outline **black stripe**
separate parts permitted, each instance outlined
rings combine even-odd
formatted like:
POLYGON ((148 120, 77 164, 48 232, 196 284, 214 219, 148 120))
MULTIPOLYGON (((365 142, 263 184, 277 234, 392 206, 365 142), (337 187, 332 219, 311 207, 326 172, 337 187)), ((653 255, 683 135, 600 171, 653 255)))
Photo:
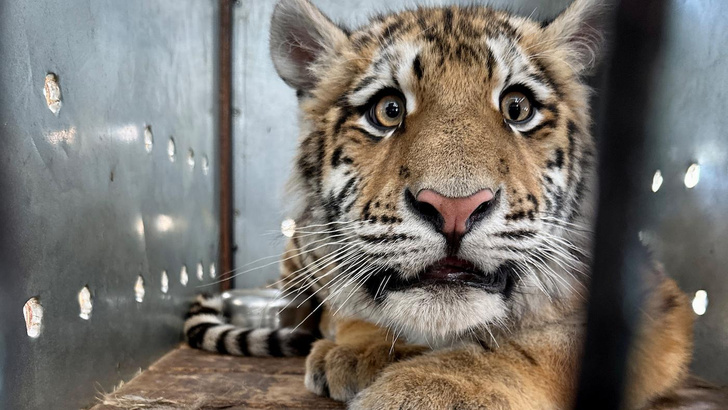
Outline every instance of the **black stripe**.
POLYGON ((402 29, 405 23, 403 20, 396 20, 391 23, 383 29, 383 38, 386 40, 390 39, 397 35, 402 29))
POLYGON ((191 347, 196 348, 201 348, 204 337, 208 329, 215 326, 219 326, 219 323, 211 323, 202 323, 192 327, 187 332, 188 343, 191 347))
POLYGON ((541 77, 542 82, 545 82, 547 86, 549 86, 559 98, 563 98, 563 93, 560 88, 558 83, 554 80, 554 76, 552 74, 543 63, 540 59, 533 59, 533 62, 536 67, 539 77, 541 77))
POLYGON ((417 78, 420 80, 423 78, 423 70, 420 55, 418 54, 413 61, 413 70, 417 78))
MULTIPOLYGON (((574 176, 575 164, 576 159, 575 156, 575 135, 578 131, 577 127, 574 121, 570 120, 567 124, 567 131, 568 143, 567 158, 569 162, 567 177, 567 183, 571 183, 574 176)), ((584 172, 583 168, 581 171, 584 172)))
POLYGON ((557 148, 554 152, 554 158, 549 160, 546 164, 547 168, 553 168, 562 169, 564 165, 564 157, 565 155, 563 149, 559 148, 557 148))
POLYGON ((363 89, 374 83, 377 79, 377 77, 375 76, 368 76, 370 77, 366 77, 358 83, 356 87, 353 89, 352 93, 357 93, 363 89))
POLYGON ((531 238, 535 236, 536 232, 532 231, 522 230, 517 231, 501 232, 495 235, 499 237, 518 240, 519 239, 531 238))
POLYGON ((549 131, 553 131, 557 124, 555 119, 551 119, 544 121, 538 125, 531 129, 526 131, 522 131, 521 133, 524 137, 529 138, 533 136, 536 133, 544 129, 545 128, 549 128, 549 131))
POLYGON ((204 314, 219 315, 220 315, 220 311, 216 309, 202 306, 197 307, 193 306, 188 312, 186 316, 187 319, 191 318, 191 317, 204 314))
POLYGON ((224 331, 220 334, 216 343, 216 349, 219 353, 223 354, 227 354, 229 353, 225 345, 225 341, 226 337, 233 329, 229 329, 224 331))
POLYGON ((241 351, 241 355, 246 356, 250 356, 250 351, 249 351, 247 338, 249 334, 253 331, 253 329, 249 329, 240 333, 236 338, 239 350, 241 351))
POLYGON ((492 79, 493 73, 493 71, 495 67, 495 59, 492 51, 490 48, 486 48, 486 64, 488 72, 487 76, 488 80, 492 79))
POLYGON ((348 128, 359 132, 363 134, 373 141, 376 142, 382 141, 383 137, 374 135, 370 133, 361 127, 359 126, 349 126, 348 128))
POLYGON ((412 238, 405 234, 383 234, 381 235, 359 235, 359 238, 366 242, 372 243, 376 243, 395 242, 410 239, 412 238))
POLYGON ((444 22, 443 26, 445 31, 445 33, 449 33, 452 31, 453 21, 453 13, 452 9, 448 8, 446 8, 444 12, 444 22))
POLYGON ((317 339, 314 335, 307 331, 297 330, 292 333, 288 339, 288 346, 289 348, 295 356, 306 356, 310 352, 312 344, 317 339))
POLYGON ((339 165, 341 161, 341 157, 343 149, 343 147, 339 146, 334 151, 331 158, 331 162, 330 162, 332 167, 335 168, 339 165))
POLYGON ((353 111, 350 107, 346 106, 341 108, 338 118, 334 125, 333 132, 335 134, 339 134, 343 125, 350 117, 353 113, 353 111))
POLYGON ((316 167, 317 171, 316 178, 316 193, 319 194, 322 192, 323 186, 323 180, 322 169, 324 165, 325 151, 325 143, 324 139, 326 135, 322 133, 318 133, 317 148, 317 156, 316 167))
POLYGON ((281 341, 279 335, 278 330, 273 330, 269 335, 267 339, 268 351, 270 356, 277 357, 283 357, 284 355, 281 348, 281 341))

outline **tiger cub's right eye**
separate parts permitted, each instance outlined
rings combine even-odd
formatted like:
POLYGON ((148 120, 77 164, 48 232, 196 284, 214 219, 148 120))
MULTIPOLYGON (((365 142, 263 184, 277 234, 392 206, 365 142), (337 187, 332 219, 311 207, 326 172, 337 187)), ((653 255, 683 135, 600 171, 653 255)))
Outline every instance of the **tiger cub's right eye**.
POLYGON ((372 105, 367 115, 368 121, 375 127, 383 129, 393 129, 399 127, 404 119, 405 109, 405 104, 401 97, 394 95, 387 95, 379 100, 376 104, 372 105))

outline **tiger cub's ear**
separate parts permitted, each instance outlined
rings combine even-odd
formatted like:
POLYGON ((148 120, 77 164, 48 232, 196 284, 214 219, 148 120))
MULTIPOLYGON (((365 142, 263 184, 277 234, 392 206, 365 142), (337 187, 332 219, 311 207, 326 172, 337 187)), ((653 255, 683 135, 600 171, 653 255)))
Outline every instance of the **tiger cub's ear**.
POLYGON ((332 54, 339 45, 347 41, 347 34, 329 19, 319 10, 307 0, 280 0, 275 7, 272 19, 270 33, 270 52, 275 67, 280 77, 289 85, 297 90, 311 90, 317 82, 314 66, 327 56, 332 54))
POLYGON ((559 48, 566 49, 566 56, 571 67, 580 75, 589 74, 595 67, 603 51, 605 40, 605 33, 610 15, 608 1, 602 0, 574 0, 572 4, 563 12, 544 28, 547 41, 559 48))

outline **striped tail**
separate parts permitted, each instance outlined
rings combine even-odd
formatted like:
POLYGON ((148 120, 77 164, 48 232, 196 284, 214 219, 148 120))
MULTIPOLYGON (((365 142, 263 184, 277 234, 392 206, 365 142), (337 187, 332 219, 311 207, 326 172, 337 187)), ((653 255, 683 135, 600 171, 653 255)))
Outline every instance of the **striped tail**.
POLYGON ((303 329, 283 328, 277 329, 257 328, 242 328, 228 323, 228 319, 224 316, 222 298, 199 296, 189 309, 184 326, 184 330, 188 343, 191 347, 203 350, 225 354, 244 356, 269 357, 283 357, 304 356, 308 354, 316 337, 309 331, 303 329))

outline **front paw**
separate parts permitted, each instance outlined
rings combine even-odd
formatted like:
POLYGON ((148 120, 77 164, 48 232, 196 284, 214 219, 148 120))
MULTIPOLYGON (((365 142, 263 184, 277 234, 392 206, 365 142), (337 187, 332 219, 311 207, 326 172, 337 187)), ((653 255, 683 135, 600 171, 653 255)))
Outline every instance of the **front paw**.
POLYGON ((456 375, 431 369, 427 371, 421 368, 407 367, 407 362, 388 369, 369 387, 359 393, 349 404, 349 409, 353 410, 376 409, 415 409, 419 410, 442 409, 511 409, 508 399, 492 391, 484 391, 478 383, 463 375, 456 375))
POLYGON ((306 369, 305 384, 307 389, 319 395, 327 396, 340 401, 348 401, 374 381, 384 368, 397 361, 420 354, 427 349, 423 347, 398 344, 393 347, 390 343, 382 343, 362 345, 339 345, 329 340, 319 340, 313 346, 311 351, 306 360, 306 369))

